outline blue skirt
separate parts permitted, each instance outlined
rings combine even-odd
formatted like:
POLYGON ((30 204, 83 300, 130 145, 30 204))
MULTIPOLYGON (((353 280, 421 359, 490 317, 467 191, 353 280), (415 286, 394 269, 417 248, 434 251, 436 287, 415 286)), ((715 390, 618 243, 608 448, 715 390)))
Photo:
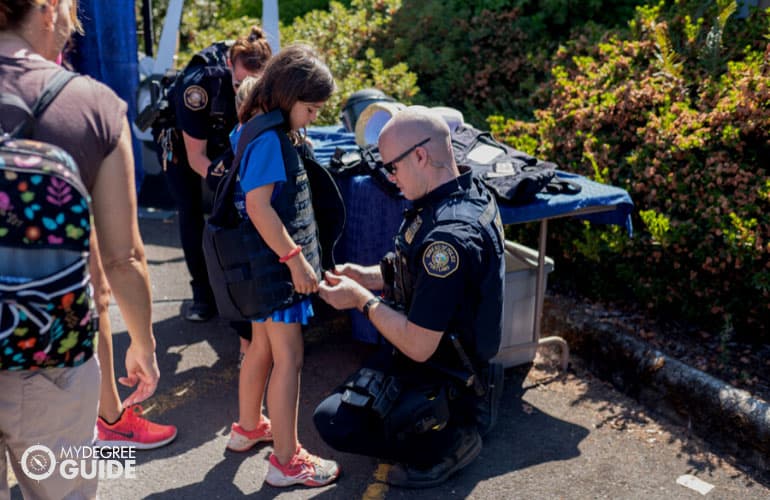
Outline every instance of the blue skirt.
POLYGON ((291 323, 299 323, 303 325, 307 325, 310 318, 314 316, 314 313, 311 300, 309 297, 284 309, 275 310, 269 317, 256 320, 254 322, 262 323, 269 319, 270 319, 274 322, 291 323))

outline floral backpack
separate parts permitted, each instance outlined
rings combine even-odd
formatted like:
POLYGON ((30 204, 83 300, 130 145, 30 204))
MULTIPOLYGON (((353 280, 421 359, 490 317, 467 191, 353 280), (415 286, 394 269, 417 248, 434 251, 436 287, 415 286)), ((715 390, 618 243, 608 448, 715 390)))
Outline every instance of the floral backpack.
POLYGON ((90 199, 72 157, 55 145, 27 139, 33 136, 35 121, 63 88, 76 74, 60 70, 51 80, 31 110, 17 95, 0 94, 0 108, 13 107, 23 112, 25 119, 11 132, 0 131, 0 256, 0 370, 33 370, 42 368, 77 366, 90 358, 94 351, 94 334, 98 331, 88 265, 90 229, 90 199))

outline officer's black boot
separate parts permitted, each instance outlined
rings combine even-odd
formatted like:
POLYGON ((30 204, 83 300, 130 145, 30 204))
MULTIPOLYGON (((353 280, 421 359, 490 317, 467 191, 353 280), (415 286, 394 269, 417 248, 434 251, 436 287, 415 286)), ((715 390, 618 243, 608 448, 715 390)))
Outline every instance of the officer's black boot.
POLYGON ((390 471, 386 481, 391 485, 408 488, 422 488, 433 487, 444 482, 453 474, 471 463, 479 454, 482 448, 482 438, 474 426, 457 429, 453 446, 434 464, 425 466, 402 464, 395 464, 390 471))

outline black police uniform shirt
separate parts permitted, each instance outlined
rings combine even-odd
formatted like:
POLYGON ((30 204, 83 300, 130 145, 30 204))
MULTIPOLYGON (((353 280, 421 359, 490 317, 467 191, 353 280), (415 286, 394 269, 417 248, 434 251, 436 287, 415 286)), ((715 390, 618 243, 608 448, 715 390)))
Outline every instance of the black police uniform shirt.
MULTIPOLYGON (((496 352, 499 344, 502 322, 502 310, 504 270, 502 225, 495 204, 494 231, 498 232, 496 248, 485 240, 478 225, 454 222, 430 228, 420 242, 415 235, 421 224, 430 225, 425 221, 415 222, 426 207, 440 205, 447 198, 473 189, 471 172, 467 171, 454 180, 444 184, 413 203, 414 218, 405 220, 400 236, 408 242, 413 237, 412 245, 419 245, 412 257, 411 267, 416 276, 408 316, 409 321, 421 327, 436 331, 458 333, 469 355, 479 361, 487 359, 496 352), (487 304, 479 305, 484 294, 491 295, 487 304), (487 281, 488 290, 479 290, 483 279, 487 281), (476 316, 483 310, 490 311, 480 318, 476 316)), ((455 350, 443 340, 434 356, 456 358, 455 350)), ((451 210, 463 211, 463 200, 458 202, 451 210)), ((486 188, 480 187, 484 196, 488 195, 486 188)))
POLYGON ((180 129, 193 138, 207 141, 207 156, 212 160, 229 148, 229 134, 238 121, 235 105, 235 95, 232 85, 232 76, 227 66, 223 63, 216 66, 201 64, 186 68, 182 76, 181 86, 176 92, 177 123, 180 129), (212 111, 220 117, 213 116, 212 111))

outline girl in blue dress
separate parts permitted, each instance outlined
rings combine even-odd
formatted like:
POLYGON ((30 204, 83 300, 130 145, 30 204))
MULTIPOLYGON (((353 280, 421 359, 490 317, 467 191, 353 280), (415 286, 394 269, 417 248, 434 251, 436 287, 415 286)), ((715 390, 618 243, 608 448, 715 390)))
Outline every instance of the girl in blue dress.
MULTIPOLYGON (((311 48, 305 45, 293 45, 285 48, 270 60, 258 83, 239 109, 239 121, 260 120, 270 125, 246 146, 239 167, 238 185, 235 191, 235 204, 242 218, 251 220, 261 240, 261 247, 255 251, 254 260, 267 263, 260 267, 265 278, 264 291, 260 286, 260 303, 267 314, 252 321, 252 340, 245 353, 239 377, 239 421, 232 425, 228 449, 244 452, 258 442, 274 440, 274 452, 270 455, 266 483, 275 486, 303 485, 322 486, 335 480, 339 474, 338 463, 311 455, 299 444, 297 436, 297 419, 300 378, 304 349, 301 328, 314 315, 309 295, 317 292, 320 275, 320 252, 307 175, 300 156, 304 139, 300 132, 316 119, 321 108, 334 90, 335 85, 330 71, 311 48), (265 391, 271 420, 262 414, 261 409, 265 391), (266 390, 268 374, 271 382, 266 390)), ((242 128, 234 130, 231 138, 235 149, 241 132, 242 128)))

